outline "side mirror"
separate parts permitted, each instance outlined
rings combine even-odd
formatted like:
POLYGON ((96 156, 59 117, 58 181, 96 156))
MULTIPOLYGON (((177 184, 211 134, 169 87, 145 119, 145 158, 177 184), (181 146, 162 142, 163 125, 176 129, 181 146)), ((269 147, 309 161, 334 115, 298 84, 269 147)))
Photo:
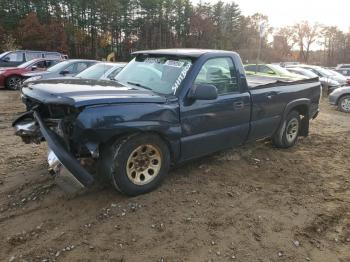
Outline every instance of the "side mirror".
POLYGON ((36 66, 32 66, 31 69, 33 71, 37 70, 39 68, 36 66))
POLYGON ((58 74, 65 75, 71 73, 67 70, 63 70, 58 74))
POLYGON ((189 98, 197 100, 213 100, 217 99, 218 95, 218 93, 217 89, 214 85, 208 84, 197 84, 192 87, 188 96, 189 98))

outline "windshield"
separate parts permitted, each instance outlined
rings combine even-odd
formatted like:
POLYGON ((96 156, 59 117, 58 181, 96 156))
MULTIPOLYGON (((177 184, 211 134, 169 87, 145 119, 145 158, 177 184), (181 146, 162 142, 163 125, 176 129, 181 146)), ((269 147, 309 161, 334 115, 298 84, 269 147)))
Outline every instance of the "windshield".
POLYGON ((268 66, 280 75, 289 75, 292 73, 290 72, 286 69, 278 65, 274 65, 272 64, 268 66))
POLYGON ((68 61, 65 61, 61 62, 47 69, 48 72, 57 72, 62 71, 65 67, 69 65, 71 63, 68 61))
POLYGON ((4 52, 0 54, 0 58, 2 58, 8 54, 9 52, 10 54, 9 50, 8 52, 4 52))
POLYGON ((310 78, 315 78, 319 76, 314 73, 308 70, 304 69, 294 69, 292 68, 287 70, 291 71, 289 72, 300 74, 306 76, 310 78))
POLYGON ((185 77, 192 64, 190 59, 178 57, 158 56, 141 56, 134 59, 126 65, 126 67, 114 78, 121 83, 143 87, 143 88, 150 89, 155 92, 168 95, 174 94, 185 77))
POLYGON ((97 80, 101 78, 105 72, 111 68, 112 68, 113 65, 101 63, 102 64, 96 64, 86 69, 80 73, 76 75, 76 77, 81 78, 89 79, 93 79, 97 80))
POLYGON ((33 64, 35 61, 31 60, 29 61, 28 61, 18 66, 18 68, 25 68, 33 64))
POLYGON ((324 77, 329 77, 333 75, 326 69, 324 69, 320 67, 315 67, 314 70, 318 72, 324 77))

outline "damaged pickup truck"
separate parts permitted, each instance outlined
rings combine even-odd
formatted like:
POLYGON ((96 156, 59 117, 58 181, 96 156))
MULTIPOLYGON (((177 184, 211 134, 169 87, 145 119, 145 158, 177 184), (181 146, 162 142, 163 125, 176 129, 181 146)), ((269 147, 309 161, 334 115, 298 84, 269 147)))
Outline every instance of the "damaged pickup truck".
POLYGON ((157 187, 166 176, 171 166, 218 151, 260 139, 271 138, 275 147, 288 148, 296 143, 298 136, 307 136, 309 131, 309 121, 317 116, 319 110, 320 86, 318 79, 309 79, 292 82, 258 78, 247 80, 240 57, 236 52, 209 50, 184 49, 171 49, 134 52, 133 60, 119 73, 114 81, 102 81, 78 79, 42 80, 27 83, 22 89, 22 99, 28 111, 13 122, 17 134, 27 143, 46 141, 50 150, 48 158, 51 172, 54 176, 80 188, 91 186, 97 178, 89 173, 81 164, 81 160, 87 158, 93 159, 97 169, 97 175, 107 178, 116 189, 125 194, 133 196, 149 192, 157 187))

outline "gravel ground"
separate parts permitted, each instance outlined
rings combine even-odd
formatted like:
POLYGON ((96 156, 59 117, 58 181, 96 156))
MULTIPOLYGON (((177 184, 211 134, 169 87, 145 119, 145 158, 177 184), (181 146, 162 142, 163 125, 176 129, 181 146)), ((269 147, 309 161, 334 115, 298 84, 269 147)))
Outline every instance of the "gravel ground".
POLYGON ((108 187, 98 186, 79 196, 69 197, 47 176, 46 145, 25 145, 14 135, 10 125, 15 116, 24 110, 17 92, 0 91, 0 261, 243 261, 291 261, 344 262, 350 260, 350 116, 337 111, 323 101, 321 114, 311 125, 310 137, 299 140, 293 149, 281 150, 273 148, 269 142, 264 141, 215 154, 175 169, 159 189, 149 194, 129 199, 108 187))

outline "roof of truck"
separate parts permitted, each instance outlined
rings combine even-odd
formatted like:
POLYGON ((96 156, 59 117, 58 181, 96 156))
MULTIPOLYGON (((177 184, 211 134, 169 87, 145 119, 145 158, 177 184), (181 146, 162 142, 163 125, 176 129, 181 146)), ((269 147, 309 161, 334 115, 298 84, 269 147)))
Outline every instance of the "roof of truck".
POLYGON ((157 55, 166 55, 181 56, 194 57, 198 57, 204 54, 209 53, 227 53, 231 54, 236 52, 230 51, 219 50, 203 49, 193 49, 183 48, 180 48, 176 49, 164 49, 150 50, 138 51, 131 53, 134 55, 142 54, 157 55))

